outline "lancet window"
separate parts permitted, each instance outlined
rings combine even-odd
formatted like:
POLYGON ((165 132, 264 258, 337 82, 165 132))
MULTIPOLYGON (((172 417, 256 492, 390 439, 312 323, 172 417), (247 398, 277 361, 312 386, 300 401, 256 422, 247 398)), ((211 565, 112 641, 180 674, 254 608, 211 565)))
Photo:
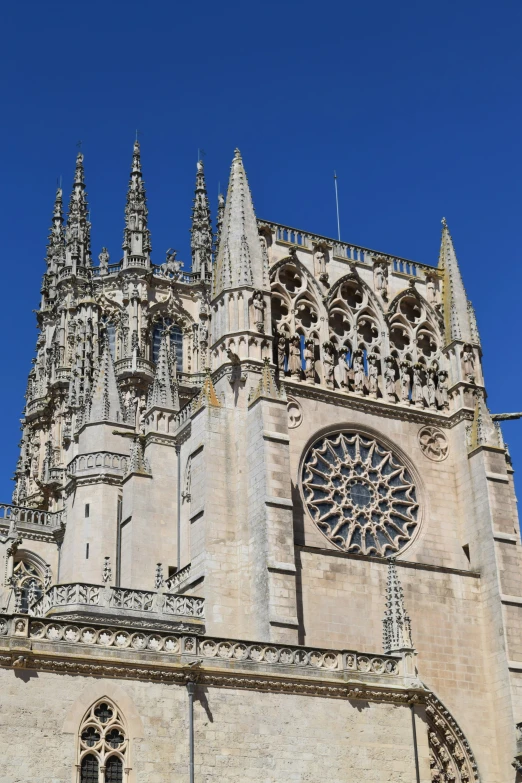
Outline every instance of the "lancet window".
POLYGON ((33 564, 26 559, 20 559, 14 565, 12 581, 15 594, 15 611, 22 613, 27 613, 32 604, 42 596, 44 587, 44 578, 42 572, 33 564))
POLYGON ((129 746, 127 733, 123 717, 114 703, 106 698, 94 703, 85 716, 80 727, 78 747, 78 783, 124 783, 127 779, 129 768, 129 746))

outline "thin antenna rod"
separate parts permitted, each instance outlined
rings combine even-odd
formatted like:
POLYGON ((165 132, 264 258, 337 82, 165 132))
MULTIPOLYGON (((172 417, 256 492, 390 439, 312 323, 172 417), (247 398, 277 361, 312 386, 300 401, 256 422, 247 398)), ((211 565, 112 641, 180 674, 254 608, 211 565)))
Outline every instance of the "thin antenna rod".
POLYGON ((338 193, 337 180, 337 176, 335 170, 334 172, 334 185, 335 189, 336 207, 337 220, 338 236, 338 240, 341 241, 340 229, 339 208, 338 193))

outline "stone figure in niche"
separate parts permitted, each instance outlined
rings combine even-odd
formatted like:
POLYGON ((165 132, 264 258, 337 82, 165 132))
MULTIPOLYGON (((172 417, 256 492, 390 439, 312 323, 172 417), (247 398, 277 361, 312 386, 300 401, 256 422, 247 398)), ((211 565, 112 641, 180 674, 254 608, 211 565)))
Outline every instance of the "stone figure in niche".
POLYGON ((256 328, 258 332, 263 333, 265 329, 264 322, 264 317, 265 305, 263 293, 259 290, 254 292, 252 301, 254 316, 254 323, 256 328))
POLYGON ((347 361, 348 350, 350 350, 345 346, 341 346, 339 353, 339 359, 338 363, 339 371, 339 384, 342 390, 349 391, 349 369, 347 361))
POLYGON ((315 273, 318 278, 321 282, 328 282, 328 274, 326 270, 326 258, 325 254, 320 247, 316 252, 314 257, 315 263, 315 273))
POLYGON ((279 334, 277 342, 277 363, 280 373, 284 373, 285 368, 286 350, 286 339, 283 334, 279 334))
POLYGON ((427 399, 429 407, 436 409, 437 405, 437 399, 435 377, 436 379, 437 367, 432 367, 427 370, 426 391, 427 399))
POLYGON ((396 383, 394 361, 393 357, 389 356, 385 358, 384 382, 387 399, 391 401, 396 401, 396 383))
POLYGON ((100 276, 104 276, 108 273, 108 269, 109 259, 110 257, 106 247, 102 247, 102 250, 98 257, 99 261, 99 272, 100 276))
POLYGON ((208 344, 208 335, 209 337, 208 323, 206 317, 200 321, 199 328, 199 341, 204 344, 208 344))
POLYGON ((325 342, 323 345, 323 366, 325 383, 327 387, 333 389, 334 387, 334 345, 330 342, 325 342))
POLYGON ((368 383, 369 395, 374 398, 378 397, 377 396, 378 390, 378 378, 379 374, 378 357, 377 355, 372 353, 368 357, 368 383))
POLYGON ((448 389, 448 375, 447 371, 443 370, 439 370, 438 375, 438 395, 439 405, 446 410, 449 406, 448 389))
POLYGON ((301 372, 301 346, 300 335, 296 334, 290 339, 289 348, 289 356, 288 369, 291 375, 299 379, 301 372))
POLYGON ((413 382, 412 397, 414 405, 418 407, 424 407, 424 393, 422 376, 423 366, 419 363, 415 363, 413 366, 413 382))
POLYGON ((314 382, 315 378, 315 345, 314 340, 308 339, 305 343, 304 355, 305 367, 305 377, 308 382, 314 382))
POLYGON ((401 401, 407 404, 410 400, 411 383, 410 378, 410 362, 406 360, 400 363, 400 375, 401 397, 401 401))
POLYGON ((433 306, 437 304, 437 293, 435 283, 433 277, 428 277, 426 287, 426 296, 428 303, 433 306))
POLYGON ((374 266, 374 283, 375 291, 385 300, 387 299, 388 275, 387 276, 388 271, 387 264, 382 262, 377 262, 374 266))
POLYGON ((470 383, 475 383, 475 369, 474 356, 472 347, 468 344, 465 344, 462 350, 462 360, 464 375, 465 379, 470 383))
POLYGON ((363 394, 365 385, 366 378, 364 366, 362 350, 358 349, 354 352, 353 366, 354 378, 354 390, 356 394, 363 394))
POLYGON ((145 395, 141 394, 142 395, 138 395, 134 398, 135 414, 135 427, 137 432, 144 433, 145 429, 145 419, 144 415, 146 408, 146 400, 145 395))

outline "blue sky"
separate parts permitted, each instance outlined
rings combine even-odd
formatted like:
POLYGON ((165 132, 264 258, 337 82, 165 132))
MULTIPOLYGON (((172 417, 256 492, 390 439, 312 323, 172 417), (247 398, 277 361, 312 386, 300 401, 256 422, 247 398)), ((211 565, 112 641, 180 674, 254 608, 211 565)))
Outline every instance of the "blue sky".
MULTIPOLYGON (((345 2, 183 3, 91 0, 88 4, 32 1, 4 6, 0 60, 2 76, 2 163, 0 179, 3 305, 0 311, 0 356, 5 377, 2 385, 3 447, 0 453, 0 499, 10 500, 25 385, 36 337, 33 309, 37 307, 46 240, 57 178, 61 176, 68 199, 78 141, 82 140, 93 229, 93 256, 106 244, 113 260, 120 259, 124 202, 135 129, 139 128, 149 205, 154 261, 161 262, 168 247, 178 248, 180 258, 188 259, 190 214, 198 147, 204 149, 208 184, 214 206, 220 181, 225 187, 234 147, 242 150, 258 216, 334 237, 336 227, 332 170, 338 173, 342 239, 435 265, 438 257, 441 216, 448 220, 470 298, 477 309, 490 406, 494 412, 522 410, 519 334, 522 279, 520 255, 521 163, 520 150, 521 5, 513 0, 440 2, 345 2)), ((516 468, 522 465, 522 421, 503 426, 516 468)))

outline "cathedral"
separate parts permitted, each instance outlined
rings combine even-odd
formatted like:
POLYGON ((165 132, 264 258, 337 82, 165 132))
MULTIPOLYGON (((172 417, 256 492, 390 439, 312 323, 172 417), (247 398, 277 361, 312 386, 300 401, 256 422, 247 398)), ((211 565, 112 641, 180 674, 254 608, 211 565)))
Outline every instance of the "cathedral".
POLYGON ((226 197, 220 195, 213 225, 202 162, 198 162, 191 220, 191 271, 169 250, 163 263, 154 263, 139 142, 135 142, 123 221, 123 253, 114 260, 104 246, 93 264, 83 154, 78 154, 67 214, 58 188, 51 220, 37 320, 36 353, 29 373, 12 503, 0 504, 0 623, 1 783, 522 783, 522 556, 511 460, 496 416, 488 410, 475 314, 464 287, 450 230, 443 218, 439 262, 424 264, 257 218, 241 153, 235 150, 226 197))

